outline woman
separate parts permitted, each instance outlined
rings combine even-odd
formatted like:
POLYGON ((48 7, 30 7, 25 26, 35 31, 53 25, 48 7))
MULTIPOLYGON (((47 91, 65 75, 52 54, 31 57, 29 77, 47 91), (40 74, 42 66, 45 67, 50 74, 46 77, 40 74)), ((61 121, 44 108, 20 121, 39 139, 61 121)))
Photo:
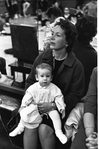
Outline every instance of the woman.
POLYGON ((88 91, 86 95, 86 98, 84 108, 84 114, 82 123, 77 134, 76 133, 75 139, 74 139, 70 149, 98 149, 98 143, 97 128, 98 124, 97 126, 97 98, 98 100, 97 95, 97 67, 95 67, 92 72, 92 73, 89 85, 88 91))
MULTIPOLYGON (((30 74, 28 78, 27 79, 26 85, 26 89, 32 84, 36 82, 35 77, 35 69, 37 65, 43 62, 43 63, 47 63, 51 65, 53 69, 53 78, 52 82, 54 83, 61 89, 64 96, 64 100, 66 105, 66 116, 64 120, 62 122, 64 123, 66 120, 70 112, 80 100, 83 95, 84 87, 84 70, 82 65, 72 52, 72 47, 75 41, 76 37, 76 31, 75 27, 71 22, 66 19, 67 20, 61 20, 60 18, 60 22, 57 22, 54 27, 52 32, 52 36, 51 40, 50 49, 46 51, 37 57, 34 63, 30 74)), ((60 144, 56 146, 56 139, 52 123, 49 117, 45 115, 41 124, 40 125, 39 129, 31 130, 33 129, 25 129, 23 143, 24 141, 24 149, 37 149, 38 140, 38 136, 39 137, 42 148, 43 149, 54 149, 59 147, 59 149, 61 144, 60 144)), ((44 104, 39 104, 38 107, 40 113, 45 113, 51 110, 56 109, 56 105, 52 103, 42 103, 44 104)), ((66 146, 68 143, 67 144, 62 146, 61 148, 64 147, 67 149, 66 146)))

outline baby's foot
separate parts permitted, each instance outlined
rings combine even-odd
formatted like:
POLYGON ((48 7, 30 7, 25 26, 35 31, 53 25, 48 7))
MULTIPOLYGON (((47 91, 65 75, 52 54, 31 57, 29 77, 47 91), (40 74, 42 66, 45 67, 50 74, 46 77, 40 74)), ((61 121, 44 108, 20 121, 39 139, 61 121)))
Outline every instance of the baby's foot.
POLYGON ((20 134, 24 131, 24 128, 22 127, 19 127, 15 128, 10 134, 9 132, 9 136, 13 137, 20 134))
POLYGON ((66 134, 65 136, 61 130, 59 130, 55 132, 57 137, 58 137, 61 143, 64 144, 68 141, 67 140, 66 134))

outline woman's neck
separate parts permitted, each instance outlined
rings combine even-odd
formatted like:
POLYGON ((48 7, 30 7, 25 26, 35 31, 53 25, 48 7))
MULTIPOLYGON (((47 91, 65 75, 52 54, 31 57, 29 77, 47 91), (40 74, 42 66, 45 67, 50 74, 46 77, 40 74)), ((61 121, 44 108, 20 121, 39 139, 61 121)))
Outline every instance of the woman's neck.
POLYGON ((67 56, 66 48, 60 50, 59 51, 57 50, 53 50, 53 54, 56 60, 62 60, 66 58, 67 56))

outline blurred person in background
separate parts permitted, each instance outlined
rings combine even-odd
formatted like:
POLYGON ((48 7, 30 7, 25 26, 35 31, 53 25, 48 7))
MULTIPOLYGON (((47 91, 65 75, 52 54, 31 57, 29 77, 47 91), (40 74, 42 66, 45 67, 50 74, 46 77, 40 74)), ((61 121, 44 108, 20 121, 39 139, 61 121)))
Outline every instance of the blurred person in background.
POLYGON ((84 4, 85 0, 76 0, 76 8, 79 6, 82 10, 82 8, 84 4))
MULTIPOLYGON (((97 1, 95 0, 92 1, 84 5, 84 7, 82 9, 84 15, 87 15, 92 16, 96 18, 97 18, 97 1)), ((91 40, 91 44, 93 47, 93 49, 94 47, 96 51, 97 49, 97 33, 95 37, 94 35, 92 42, 91 40)))
POLYGON ((64 8, 63 8, 61 0, 56 0, 53 5, 61 9, 62 13, 64 13, 64 8))
POLYGON ((5 5, 6 7, 10 18, 12 18, 12 13, 13 15, 12 10, 12 5, 11 0, 5 0, 5 5))
POLYGON ((30 6, 30 2, 29 2, 26 0, 24 0, 23 7, 23 16, 26 17, 30 15, 28 12, 28 10, 30 6))
POLYGON ((11 0, 12 10, 12 16, 13 20, 14 18, 18 18, 18 4, 17 0, 11 0))
POLYGON ((92 1, 84 5, 84 7, 82 8, 84 15, 89 15, 95 17, 97 17, 97 1, 95 0, 92 1))
POLYGON ((65 7, 64 10, 64 17, 67 19, 71 20, 71 18, 70 11, 68 7, 65 7))
POLYGON ((90 43, 95 35, 97 34, 97 20, 96 18, 91 16, 86 15, 78 19, 77 23, 76 24, 76 28, 78 33, 77 40, 74 45, 73 48, 73 52, 74 52, 76 56, 83 65, 84 66, 85 78, 85 94, 86 96, 86 92, 87 92, 90 79, 90 78, 93 68, 97 66, 97 54, 96 50, 92 47, 90 43))
POLYGON ((23 15, 23 6, 24 0, 17 0, 18 6, 18 13, 19 17, 22 17, 23 15))

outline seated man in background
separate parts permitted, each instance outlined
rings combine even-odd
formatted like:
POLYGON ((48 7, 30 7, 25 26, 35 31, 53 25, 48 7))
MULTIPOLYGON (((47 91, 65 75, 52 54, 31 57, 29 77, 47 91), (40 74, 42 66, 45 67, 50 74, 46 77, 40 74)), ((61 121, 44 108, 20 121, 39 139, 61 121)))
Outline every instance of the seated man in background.
POLYGON ((76 28, 78 33, 77 40, 74 45, 73 48, 73 52, 74 52, 76 56, 83 65, 85 74, 85 94, 83 95, 86 95, 86 91, 87 92, 90 79, 90 78, 93 68, 97 66, 97 54, 96 50, 92 47, 90 43, 95 35, 97 34, 97 19, 95 17, 87 15, 84 16, 78 19, 77 23, 76 24, 76 28))

